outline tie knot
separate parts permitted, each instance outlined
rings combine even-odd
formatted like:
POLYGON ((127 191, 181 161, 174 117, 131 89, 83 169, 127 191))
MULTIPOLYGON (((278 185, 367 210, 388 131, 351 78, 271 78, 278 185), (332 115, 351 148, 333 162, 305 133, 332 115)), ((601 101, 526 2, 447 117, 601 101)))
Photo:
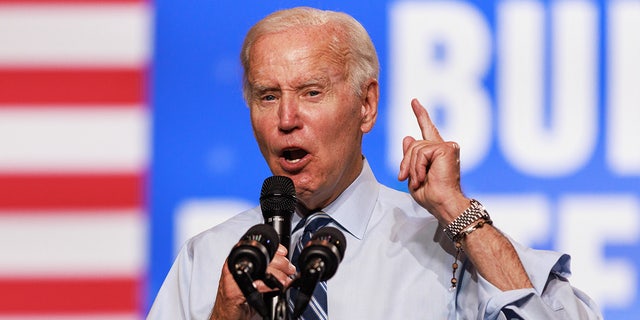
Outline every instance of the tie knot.
MULTIPOLYGON (((300 252, 306 243, 311 239, 313 235, 316 231, 332 222, 333 220, 329 215, 325 213, 320 211, 308 216, 300 221, 296 226, 293 231, 294 232, 303 228, 304 227, 302 234, 301 234, 297 244, 297 255, 295 251, 293 257, 297 257, 300 252)), ((295 265, 296 260, 293 260, 295 265)))
POLYGON ((313 233, 323 227, 330 223, 333 219, 329 215, 325 213, 320 211, 309 216, 305 219, 304 226, 304 233, 313 233))

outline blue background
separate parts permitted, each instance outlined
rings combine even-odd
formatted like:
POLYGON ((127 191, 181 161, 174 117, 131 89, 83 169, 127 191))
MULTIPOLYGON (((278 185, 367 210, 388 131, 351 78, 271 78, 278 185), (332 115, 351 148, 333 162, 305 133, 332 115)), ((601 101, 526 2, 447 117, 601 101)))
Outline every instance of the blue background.
MULTIPOLYGON (((182 1, 158 0, 155 4, 155 40, 150 92, 153 118, 153 144, 149 202, 151 218, 151 246, 148 303, 152 301, 174 259, 174 215, 177 206, 187 198, 234 198, 256 203, 263 179, 271 175, 260 154, 252 135, 248 110, 242 98, 239 53, 244 35, 253 23, 277 9, 303 5, 347 12, 361 22, 369 32, 378 51, 381 67, 381 96, 378 121, 373 131, 365 137, 365 154, 381 182, 397 189, 406 190, 406 185, 396 180, 397 171, 389 170, 387 163, 387 135, 389 55, 388 9, 390 1, 206 1, 202 0, 182 1)), ((595 152, 589 163, 574 175, 553 179, 546 179, 524 175, 509 165, 497 146, 494 127, 490 152, 480 165, 462 177, 466 193, 499 193, 542 192, 551 199, 568 190, 575 193, 623 192, 640 195, 638 177, 619 177, 610 173, 604 163, 604 135, 600 134, 595 152)), ((613 246, 605 248, 607 257, 622 256, 640 266, 639 242, 632 247, 613 246)), ((491 1, 470 1, 472 5, 482 14, 495 33, 495 3, 491 1)), ((607 318, 620 319, 640 313, 638 298, 631 309, 605 309, 607 318)), ((601 44, 606 44, 606 9, 604 1, 594 2, 599 10, 601 44)), ((495 66, 493 61, 484 84, 495 101, 494 74, 495 66)), ((601 112, 606 98, 606 88, 601 84, 598 104, 601 112)), ((599 61, 602 70, 606 54, 605 47, 601 45, 599 61)), ((547 243, 539 246, 550 248, 556 234, 554 229, 547 243)), ((604 118, 600 117, 599 128, 605 128, 604 118)), ((604 72, 600 72, 600 83, 605 83, 604 72)), ((495 124, 497 115, 495 111, 492 116, 495 124)))

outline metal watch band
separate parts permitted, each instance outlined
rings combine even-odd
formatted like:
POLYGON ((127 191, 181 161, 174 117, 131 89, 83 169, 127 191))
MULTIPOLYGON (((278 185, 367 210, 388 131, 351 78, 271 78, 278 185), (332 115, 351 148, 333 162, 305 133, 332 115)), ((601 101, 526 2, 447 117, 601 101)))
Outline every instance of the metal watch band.
POLYGON ((443 229, 443 230, 447 237, 453 241, 455 241, 462 231, 468 227, 474 222, 480 219, 489 220, 490 218, 488 213, 479 201, 471 199, 469 207, 460 215, 456 219, 443 229))

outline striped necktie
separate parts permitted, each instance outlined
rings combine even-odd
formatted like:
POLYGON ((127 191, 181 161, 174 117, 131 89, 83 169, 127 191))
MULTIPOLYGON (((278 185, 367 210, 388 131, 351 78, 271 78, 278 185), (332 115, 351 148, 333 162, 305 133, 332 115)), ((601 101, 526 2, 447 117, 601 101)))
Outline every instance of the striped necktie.
MULTIPOLYGON (((327 214, 323 212, 317 212, 300 221, 294 229, 293 233, 304 226, 304 230, 294 249, 291 259, 292 263, 300 270, 300 266, 298 264, 298 258, 304 246, 312 237, 316 231, 330 223, 333 219, 327 214)), ((310 302, 306 309, 300 317, 299 319, 309 320, 322 319, 327 319, 327 286, 326 281, 321 281, 315 288, 310 302)), ((290 309, 293 310, 293 306, 298 292, 297 288, 291 288, 289 301, 290 309)))

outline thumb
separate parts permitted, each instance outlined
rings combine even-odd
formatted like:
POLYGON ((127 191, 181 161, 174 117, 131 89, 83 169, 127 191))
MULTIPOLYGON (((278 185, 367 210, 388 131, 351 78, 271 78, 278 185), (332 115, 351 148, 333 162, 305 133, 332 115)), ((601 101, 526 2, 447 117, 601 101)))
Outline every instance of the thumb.
POLYGON ((410 136, 405 136, 403 140, 403 154, 406 154, 410 145, 416 140, 416 139, 410 136))

